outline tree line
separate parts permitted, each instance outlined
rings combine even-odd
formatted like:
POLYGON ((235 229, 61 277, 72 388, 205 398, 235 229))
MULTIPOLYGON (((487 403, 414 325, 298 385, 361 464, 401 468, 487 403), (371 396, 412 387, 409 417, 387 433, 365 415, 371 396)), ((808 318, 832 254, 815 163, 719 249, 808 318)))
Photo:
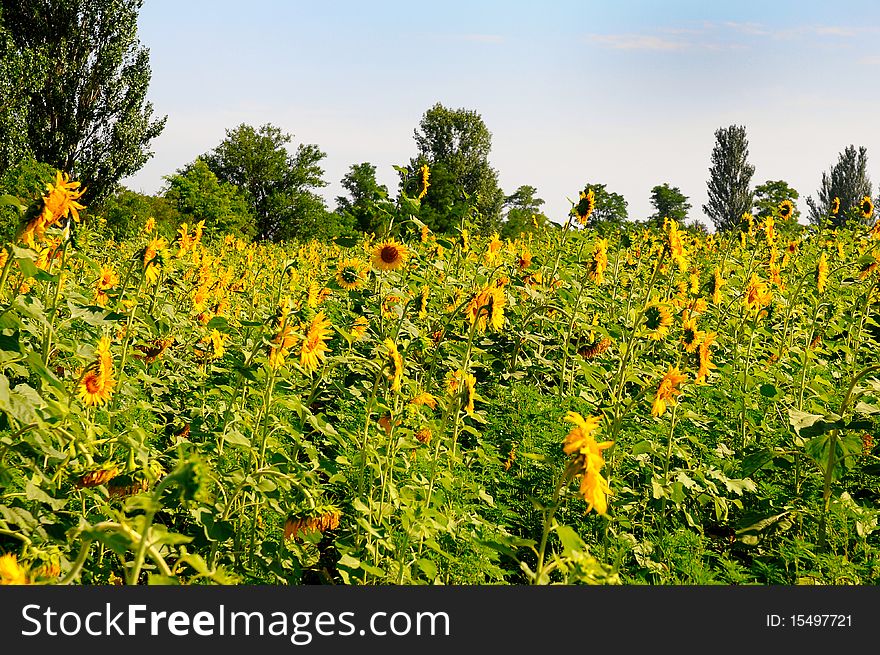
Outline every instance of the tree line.
MULTIPOLYGON (((119 182, 138 171, 151 157, 150 143, 163 131, 167 117, 156 116, 146 96, 150 80, 149 52, 137 38, 137 17, 143 0, 0 0, 0 192, 23 197, 39 194, 56 169, 68 172, 86 187, 85 200, 93 213, 104 219, 117 238, 125 238, 150 215, 171 234, 181 222, 203 221, 218 231, 261 240, 325 237, 361 232, 381 235, 387 228, 394 204, 407 203, 410 212, 436 233, 449 233, 466 224, 475 231, 513 237, 531 230, 557 226, 543 212, 537 188, 524 184, 508 195, 499 187, 497 171, 490 163, 492 135, 477 111, 435 104, 425 112, 414 132, 415 156, 399 168, 396 195, 376 180, 376 167, 368 162, 352 164, 340 183, 345 191, 331 211, 318 191, 326 185, 322 163, 327 154, 314 144, 299 144, 291 151, 293 136, 272 124, 231 127, 217 146, 166 177, 161 192, 153 197, 124 188, 119 182)), ((719 231, 739 226, 745 213, 796 220, 798 192, 782 179, 751 187, 755 169, 749 162, 745 127, 734 125, 716 130, 708 183, 708 200, 701 209, 719 231)), ((823 176, 815 198, 807 197, 809 221, 836 224, 863 218, 862 201, 872 196, 865 148, 850 145, 823 176)), ((681 189, 666 182, 651 188, 652 215, 645 220, 661 223, 667 217, 686 225, 692 207, 681 189)), ((588 226, 617 225, 629 220, 626 198, 597 182, 586 182, 596 202, 588 226)), ((0 215, 0 237, 14 237, 13 214, 0 215)))

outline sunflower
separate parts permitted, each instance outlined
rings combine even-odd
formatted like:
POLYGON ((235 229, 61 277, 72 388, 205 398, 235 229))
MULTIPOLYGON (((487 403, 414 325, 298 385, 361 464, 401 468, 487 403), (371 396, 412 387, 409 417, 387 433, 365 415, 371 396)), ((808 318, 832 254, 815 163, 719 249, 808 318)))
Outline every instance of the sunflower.
POLYGON ((78 487, 86 488, 98 486, 105 484, 120 474, 119 466, 111 462, 104 464, 101 468, 95 469, 83 475, 77 483, 78 487))
POLYGON ((365 335, 369 325, 369 320, 362 316, 358 316, 351 329, 351 334, 354 340, 360 340, 365 335))
POLYGON ((383 342, 386 349, 386 356, 385 365, 388 369, 387 376, 391 383, 391 391, 400 391, 404 368, 404 364, 403 359, 394 341, 387 337, 383 342))
POLYGON ((579 201, 574 208, 574 211, 579 223, 584 227, 587 223, 588 219, 595 209, 596 202, 594 192, 592 188, 586 187, 579 195, 579 201))
POLYGON ((432 394, 425 392, 421 392, 412 399, 409 403, 415 406, 426 406, 432 409, 436 409, 437 405, 437 400, 432 394))
POLYGON ((336 280, 340 287, 348 291, 357 289, 366 282, 367 272, 367 264, 360 260, 348 258, 339 262, 336 276, 336 280))
POLYGON ((168 255, 166 248, 168 244, 164 238, 159 237, 151 240, 144 249, 143 254, 143 261, 144 271, 147 282, 154 283, 159 279, 161 268, 168 255))
POLYGON ((113 288, 119 284, 119 278, 111 265, 101 265, 100 272, 96 287, 95 301, 102 307, 106 304, 109 299, 106 290, 113 288))
POLYGON ((25 585, 29 584, 27 569, 19 563, 15 554, 5 554, 0 557, 0 585, 25 585))
POLYGON ((325 353, 329 351, 327 344, 330 333, 331 322, 325 317, 324 312, 319 312, 313 318, 307 330, 300 349, 300 364, 307 373, 313 373, 325 358, 325 353))
POLYGON ((422 427, 414 435, 417 441, 423 444, 428 444, 433 436, 430 427, 422 427))
POLYGON ((372 258, 372 263, 375 268, 381 271, 397 270, 404 265, 409 256, 409 252, 406 246, 391 239, 381 243, 374 248, 372 258))
POLYGON ((704 384, 711 370, 717 368, 711 361, 711 353, 710 348, 714 343, 717 335, 714 331, 706 334, 700 344, 697 352, 698 358, 698 369, 695 380, 696 384, 704 384))
POLYGON ((460 370, 449 374, 447 378, 447 391, 450 396, 455 397, 463 393, 464 395, 463 400, 464 402, 463 407, 468 414, 473 416, 475 411, 474 404, 476 396, 475 386, 476 382, 475 376, 460 370))
POLYGON ((646 327, 649 331, 648 337, 655 340, 660 340, 664 339, 672 323, 672 317, 667 307, 652 301, 646 308, 644 314, 646 327))
POLYGON ((602 452, 614 444, 610 441, 598 443, 593 435, 602 419, 595 417, 583 418, 579 413, 569 411, 563 419, 575 425, 565 438, 563 449, 566 454, 573 456, 569 471, 582 476, 579 492, 588 504, 587 511, 595 509, 598 514, 603 515, 607 514, 607 497, 610 493, 610 486, 601 474, 601 469, 604 465, 604 458, 602 452))
POLYGON ((86 406, 104 405, 112 395, 116 382, 113 378, 112 358, 110 352, 110 338, 105 336, 100 339, 95 351, 96 359, 86 369, 79 382, 77 395, 86 406))
POLYGON ((818 293, 824 293, 827 283, 829 271, 829 267, 827 261, 827 255, 824 251, 820 257, 817 265, 816 276, 818 293))
POLYGON ((699 346, 705 335, 702 331, 697 330, 696 324, 697 318, 689 316, 683 320, 682 330, 683 329, 682 343, 687 353, 693 353, 699 346))
POLYGON ((152 234, 155 230, 156 223, 155 218, 151 216, 146 220, 143 230, 143 234, 152 234))
POLYGON ((687 254, 681 234, 678 229, 677 224, 674 220, 670 220, 667 234, 667 244, 671 256, 678 266, 680 271, 683 272, 687 270, 688 266, 687 254))
POLYGON ((506 303, 506 296, 502 288, 492 285, 482 289, 475 295, 467 306, 465 312, 471 325, 475 323, 479 332, 485 332, 487 324, 498 332, 504 327, 504 307, 506 303))
POLYGON ((870 197, 865 195, 859 204, 860 213, 861 217, 865 219, 869 219, 873 215, 874 205, 870 197))
POLYGON ((601 238, 596 240, 595 246, 592 259, 588 264, 588 275, 597 285, 601 285, 604 281, 604 273, 607 267, 608 263, 607 251, 608 247, 608 239, 601 238))
POLYGON ((583 358, 589 360, 601 355, 609 348, 612 342, 608 337, 599 340, 591 345, 580 348, 578 352, 583 358))
POLYGON ((423 164, 420 170, 421 183, 422 187, 417 200, 421 200, 427 193, 427 191, 430 186, 429 180, 430 174, 430 170, 428 164, 423 164))
POLYGON ((426 285, 423 285, 420 296, 420 304, 418 314, 419 319, 425 319, 428 313, 427 310, 427 303, 430 292, 430 288, 426 285))
POLYGON ((830 211, 831 215, 838 215, 840 208, 840 198, 835 196, 831 202, 830 211))
POLYGON ((712 302, 717 305, 721 303, 721 287, 724 285, 725 281, 722 276, 720 269, 716 267, 713 272, 712 287, 712 302))
POLYGON ((670 367, 662 379, 658 387, 652 407, 652 416, 658 417, 664 414, 667 407, 667 403, 676 404, 676 398, 681 392, 679 385, 686 380, 686 376, 682 374, 677 367, 670 367))
POLYGON ((520 270, 524 270, 531 266, 532 260, 532 254, 528 247, 523 247, 521 254, 517 258, 517 264, 520 270))
POLYGON ((790 200, 786 199, 779 204, 778 208, 778 212, 780 219, 784 220, 788 220, 793 216, 794 210, 794 205, 790 200))
POLYGON ((212 347, 212 356, 215 360, 221 358, 225 352, 224 344, 227 336, 216 329, 213 329, 211 333, 208 337, 212 347))
POLYGON ((745 293, 744 302, 747 310, 751 312, 758 312, 769 303, 773 293, 767 289, 767 284, 761 280, 757 273, 752 273, 745 293))
POLYGON ((284 540, 295 539, 300 533, 305 534, 317 532, 322 532, 338 528, 341 516, 341 512, 338 508, 329 505, 324 507, 314 508, 308 512, 306 516, 290 516, 286 519, 284 527, 284 540))

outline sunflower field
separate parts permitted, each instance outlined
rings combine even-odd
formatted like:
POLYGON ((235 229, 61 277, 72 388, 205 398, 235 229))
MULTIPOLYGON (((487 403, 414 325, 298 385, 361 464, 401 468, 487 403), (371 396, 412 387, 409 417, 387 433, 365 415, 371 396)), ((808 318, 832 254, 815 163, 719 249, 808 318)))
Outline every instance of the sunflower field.
POLYGON ((869 199, 846 229, 792 223, 788 206, 761 222, 746 214, 738 230, 706 235, 676 226, 631 225, 604 231, 584 228, 594 203, 586 188, 564 225, 541 228, 513 241, 471 234, 465 221, 453 235, 436 235, 414 218, 420 198, 404 196, 387 208, 388 236, 305 243, 251 243, 192 224, 166 235, 147 219, 137 237, 118 244, 83 209, 79 186, 60 173, 40 199, 0 198, 21 216, 21 228, 0 258, 0 580, 8 584, 876 584, 880 579, 878 554, 880 367, 880 235, 869 199))

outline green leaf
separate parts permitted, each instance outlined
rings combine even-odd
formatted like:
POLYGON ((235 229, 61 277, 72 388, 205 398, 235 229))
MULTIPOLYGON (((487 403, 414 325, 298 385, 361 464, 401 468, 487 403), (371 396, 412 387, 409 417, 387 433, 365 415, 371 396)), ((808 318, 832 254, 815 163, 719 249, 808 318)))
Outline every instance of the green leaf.
POLYGON ((359 240, 356 236, 339 236, 334 239, 334 243, 338 245, 343 248, 351 248, 357 245, 359 240))

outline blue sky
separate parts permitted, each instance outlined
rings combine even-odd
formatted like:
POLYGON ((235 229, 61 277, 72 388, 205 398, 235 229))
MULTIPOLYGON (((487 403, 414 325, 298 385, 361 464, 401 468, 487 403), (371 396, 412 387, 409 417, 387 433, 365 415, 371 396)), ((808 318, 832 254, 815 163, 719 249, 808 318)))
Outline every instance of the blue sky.
POLYGON ((163 134, 151 144, 155 156, 125 184, 136 190, 155 194, 168 174, 219 144, 229 127, 271 123, 293 135, 293 143, 316 143, 326 154, 323 193, 331 210, 342 191, 339 182, 351 164, 368 161, 377 166, 379 180, 396 190, 395 164, 405 164, 415 153, 413 131, 425 111, 436 102, 478 111, 494 136, 491 161, 507 194, 524 184, 536 186, 551 219, 562 221, 584 183, 602 183, 627 198, 631 218, 650 215, 650 188, 665 181, 682 189, 692 204, 691 217, 701 219, 715 128, 732 124, 746 125, 756 183, 783 178, 800 192, 799 209, 806 211, 806 195, 814 195, 822 174, 849 143, 868 147, 869 173, 880 183, 880 124, 876 112, 880 96, 880 3, 866 2, 481 2, 314 2, 145 0, 139 20, 139 38, 150 49, 152 74, 149 96, 157 113, 169 117, 163 134))

